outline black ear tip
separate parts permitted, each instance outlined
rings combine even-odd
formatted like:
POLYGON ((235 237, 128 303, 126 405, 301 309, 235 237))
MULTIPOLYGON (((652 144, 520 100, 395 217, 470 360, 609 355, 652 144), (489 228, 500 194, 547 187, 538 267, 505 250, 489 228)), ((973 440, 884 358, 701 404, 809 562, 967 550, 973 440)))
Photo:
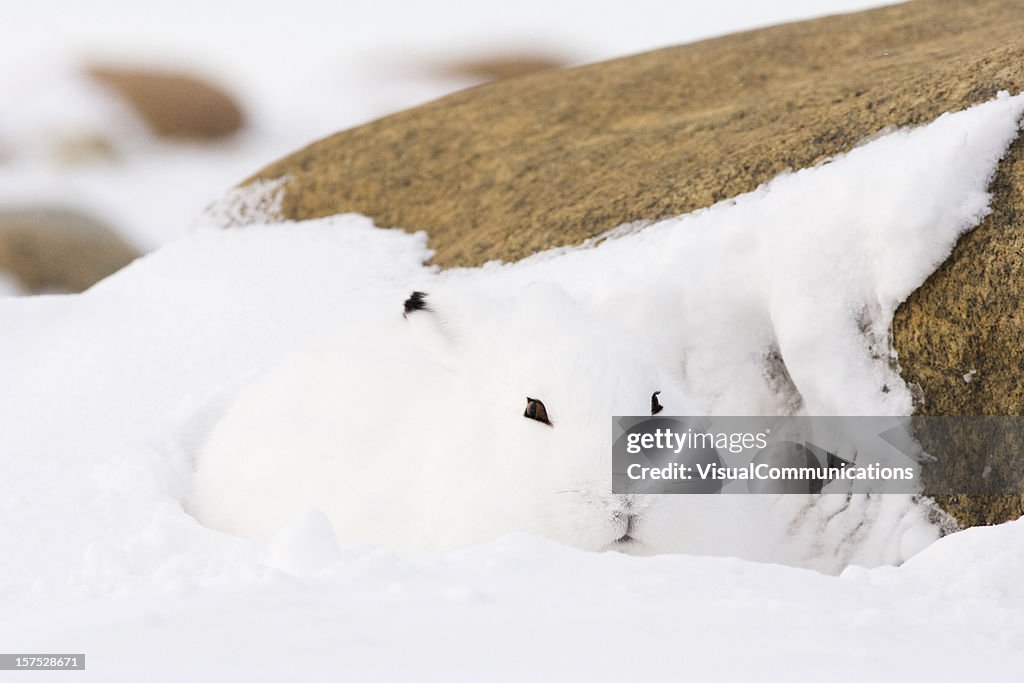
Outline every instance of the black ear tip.
POLYGON ((404 315, 407 315, 413 312, 421 310, 429 310, 426 301, 427 294, 420 291, 414 291, 404 303, 404 315))

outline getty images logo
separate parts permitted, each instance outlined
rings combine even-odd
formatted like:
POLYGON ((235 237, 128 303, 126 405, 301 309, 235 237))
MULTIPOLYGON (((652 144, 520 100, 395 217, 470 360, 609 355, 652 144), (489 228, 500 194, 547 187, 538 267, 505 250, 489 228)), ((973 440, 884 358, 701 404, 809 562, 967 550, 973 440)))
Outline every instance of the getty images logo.
POLYGON ((617 417, 613 424, 613 493, 691 494, 696 493, 812 494, 835 492, 913 493, 919 488, 917 462, 884 437, 894 429, 893 418, 864 418, 666 417, 617 417))

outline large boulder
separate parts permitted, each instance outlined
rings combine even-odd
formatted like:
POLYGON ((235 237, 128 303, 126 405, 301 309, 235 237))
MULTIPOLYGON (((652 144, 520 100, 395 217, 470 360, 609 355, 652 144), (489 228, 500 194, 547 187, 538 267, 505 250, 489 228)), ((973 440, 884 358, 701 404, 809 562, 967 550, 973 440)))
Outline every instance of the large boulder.
MULTIPOLYGON (((849 149, 887 127, 919 124, 992 98, 999 90, 1024 90, 1024 11, 1016 0, 923 1, 758 30, 572 69, 544 72, 466 91, 321 140, 260 171, 247 183, 275 193, 270 205, 279 218, 304 219, 354 211, 371 216, 379 225, 426 230, 441 266, 479 265, 489 259, 516 260, 544 248, 578 243, 623 223, 684 213, 749 190, 787 169, 806 167, 849 149)), ((958 245, 950 259, 897 311, 892 337, 907 381, 921 387, 923 414, 1020 414, 1024 408, 1022 282, 1024 271, 1024 140, 1017 140, 993 181, 993 213, 958 245)), ((1022 515, 1024 508, 1020 495, 988 499, 963 496, 942 501, 964 524, 989 523, 1022 515)))

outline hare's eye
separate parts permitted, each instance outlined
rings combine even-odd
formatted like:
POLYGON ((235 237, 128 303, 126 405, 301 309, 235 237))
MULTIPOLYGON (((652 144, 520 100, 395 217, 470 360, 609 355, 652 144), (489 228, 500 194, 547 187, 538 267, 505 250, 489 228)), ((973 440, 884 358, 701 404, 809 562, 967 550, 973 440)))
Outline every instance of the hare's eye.
POLYGON ((527 405, 524 413, 524 417, 549 425, 551 425, 544 403, 539 400, 527 397, 527 405))
POLYGON ((663 407, 660 403, 658 397, 661 391, 657 391, 652 394, 651 399, 651 414, 653 415, 657 414, 663 410, 663 407))

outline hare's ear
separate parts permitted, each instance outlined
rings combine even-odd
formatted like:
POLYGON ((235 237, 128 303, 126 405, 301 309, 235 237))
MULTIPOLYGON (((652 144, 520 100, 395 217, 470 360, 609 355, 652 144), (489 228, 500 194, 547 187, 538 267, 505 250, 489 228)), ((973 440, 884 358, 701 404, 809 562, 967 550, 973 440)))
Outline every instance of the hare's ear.
POLYGON ((411 329, 414 338, 437 362, 450 371, 461 372, 463 364, 460 360, 461 335, 452 317, 434 309, 434 299, 420 291, 415 291, 405 300, 403 315, 411 329))

